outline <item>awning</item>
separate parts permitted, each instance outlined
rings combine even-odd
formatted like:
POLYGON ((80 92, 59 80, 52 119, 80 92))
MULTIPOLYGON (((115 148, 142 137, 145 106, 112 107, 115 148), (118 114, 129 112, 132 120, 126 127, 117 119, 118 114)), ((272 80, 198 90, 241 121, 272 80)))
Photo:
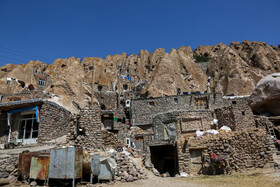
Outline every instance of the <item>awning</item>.
POLYGON ((34 107, 25 108, 21 109, 8 111, 8 114, 16 113, 25 111, 36 110, 36 119, 39 124, 39 122, 40 112, 38 106, 36 106, 34 107))

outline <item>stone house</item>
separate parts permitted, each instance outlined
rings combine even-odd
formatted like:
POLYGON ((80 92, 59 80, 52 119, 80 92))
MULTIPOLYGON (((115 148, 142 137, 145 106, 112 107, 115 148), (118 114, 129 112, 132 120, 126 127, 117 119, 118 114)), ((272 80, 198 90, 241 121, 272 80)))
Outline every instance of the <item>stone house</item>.
POLYGON ((59 105, 53 102, 43 99, 31 99, 20 101, 15 101, 4 103, 0 103, 0 114, 1 118, 0 123, 0 144, 4 144, 10 142, 19 142, 23 144, 42 143, 61 137, 65 135, 69 132, 69 117, 71 112, 59 105))
POLYGON ((224 98, 225 106, 218 108, 215 110, 215 114, 218 120, 219 126, 219 128, 223 126, 227 126, 231 128, 233 130, 243 130, 248 128, 252 128, 256 126, 255 124, 255 120, 254 115, 249 105, 249 97, 245 96, 234 96, 230 97, 222 97, 224 98))
POLYGON ((156 98, 140 99, 136 99, 132 101, 132 118, 134 126, 142 130, 142 133, 134 133, 134 140, 136 149, 141 149, 145 158, 145 166, 149 168, 156 168, 162 174, 167 172, 172 176, 178 173, 185 172, 192 174, 202 173, 202 163, 204 156, 209 158, 211 153, 228 154, 232 156, 234 161, 231 166, 234 169, 253 167, 262 167, 273 160, 270 150, 273 145, 265 135, 263 131, 259 132, 256 128, 253 114, 248 104, 247 98, 240 98, 236 97, 232 98, 222 97, 222 94, 213 94, 185 95, 180 95, 156 98), (240 139, 232 138, 235 136, 230 134, 223 136, 220 140, 218 135, 207 135, 203 142, 196 138, 195 132, 198 130, 205 131, 216 128, 212 123, 213 119, 219 119, 219 127, 226 125, 232 128, 240 137, 240 139), (248 143, 245 153, 241 153, 237 155, 233 153, 239 151, 238 146, 248 143), (258 140, 263 147, 259 151, 256 145, 254 150, 249 144, 256 140, 258 140), (256 155, 245 154, 246 152, 250 153, 258 150, 257 154, 264 153, 262 159, 257 159, 256 155), (219 140, 217 147, 214 143, 217 137, 219 140), (246 136, 250 136, 250 141, 246 136), (244 161, 240 161, 241 156, 244 161), (231 136, 230 140, 226 138, 231 136), (239 160, 235 157, 240 157, 239 160))
POLYGON ((224 102, 221 94, 191 94, 189 95, 181 95, 142 99, 136 99, 132 101, 132 115, 133 125, 151 133, 146 133, 141 136, 141 134, 135 135, 135 145, 137 149, 142 148, 146 156, 146 166, 151 167, 153 166, 161 173, 169 172, 173 176, 181 170, 182 171, 180 160, 184 159, 184 157, 178 149, 182 146, 179 143, 182 138, 186 136, 194 136, 194 132, 197 130, 207 130, 211 129, 211 123, 215 117, 214 109, 223 106, 224 102))

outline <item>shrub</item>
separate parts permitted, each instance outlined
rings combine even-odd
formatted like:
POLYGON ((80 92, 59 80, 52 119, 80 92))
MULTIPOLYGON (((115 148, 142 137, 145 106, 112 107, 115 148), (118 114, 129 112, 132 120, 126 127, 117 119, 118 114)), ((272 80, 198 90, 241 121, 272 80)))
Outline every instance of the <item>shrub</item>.
POLYGON ((208 62, 209 60, 210 59, 206 56, 200 55, 194 55, 193 58, 194 58, 196 62, 208 62))

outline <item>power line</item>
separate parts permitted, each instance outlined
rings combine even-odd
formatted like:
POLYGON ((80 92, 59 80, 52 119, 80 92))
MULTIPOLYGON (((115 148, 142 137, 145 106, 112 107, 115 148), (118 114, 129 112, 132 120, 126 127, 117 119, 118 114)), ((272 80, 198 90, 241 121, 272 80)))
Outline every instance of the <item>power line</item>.
POLYGON ((1 58, 4 58, 17 61, 26 61, 28 60, 18 59, 12 58, 5 56, 0 55, 1 58))
POLYGON ((0 48, 7 50, 12 51, 15 53, 21 54, 27 56, 34 58, 34 57, 43 59, 52 60, 50 58, 42 57, 35 55, 30 54, 16 50, 5 47, 0 46, 0 48))
POLYGON ((3 52, 5 53, 12 54, 12 55, 21 57, 29 59, 35 58, 33 57, 29 57, 24 55, 20 55, 13 52, 7 51, 3 52))

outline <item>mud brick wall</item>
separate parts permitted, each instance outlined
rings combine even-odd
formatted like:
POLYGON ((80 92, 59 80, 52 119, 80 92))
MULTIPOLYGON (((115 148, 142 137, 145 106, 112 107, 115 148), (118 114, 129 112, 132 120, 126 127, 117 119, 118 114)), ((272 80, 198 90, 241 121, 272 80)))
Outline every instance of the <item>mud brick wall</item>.
POLYGON ((132 101, 132 118, 134 119, 134 123, 135 125, 139 125, 152 124, 153 116, 160 113, 177 110, 187 110, 191 111, 195 110, 195 99, 198 98, 207 98, 209 108, 202 111, 204 111, 213 110, 220 107, 224 106, 224 101, 222 98, 221 94, 204 94, 202 95, 182 95, 162 97, 157 98, 141 99, 136 99, 132 101), (152 107, 151 103, 153 103, 152 107))
POLYGON ((81 110, 79 115, 78 124, 72 123, 73 128, 77 130, 81 128, 85 130, 81 133, 76 131, 76 135, 69 133, 70 138, 69 138, 76 146, 81 147, 87 150, 91 150, 102 149, 103 147, 103 142, 101 128, 102 126, 100 114, 100 110, 101 109, 97 108, 91 109, 87 108, 81 110), (76 125, 78 125, 78 129, 77 127, 76 125))
POLYGON ((185 153, 185 160, 181 160, 184 159, 180 157, 179 163, 184 163, 184 166, 180 166, 181 171, 189 172, 190 164, 190 157, 189 152, 193 149, 201 149, 206 156, 206 159, 210 159, 211 153, 229 155, 230 159, 230 166, 232 169, 237 171, 249 168, 263 168, 267 164, 273 163, 273 151, 274 146, 273 142, 270 137, 266 135, 266 131, 263 129, 252 128, 245 131, 237 131, 233 132, 209 136, 204 136, 199 139, 190 138, 186 143, 185 141, 185 147, 183 144, 179 145, 183 150, 181 152, 185 153), (184 161, 188 161, 187 165, 184 161))
POLYGON ((70 112, 64 108, 54 103, 53 103, 46 101, 41 107, 40 111, 39 132, 38 139, 39 143, 44 143, 42 142, 47 141, 58 138, 65 135, 69 132, 70 112))

